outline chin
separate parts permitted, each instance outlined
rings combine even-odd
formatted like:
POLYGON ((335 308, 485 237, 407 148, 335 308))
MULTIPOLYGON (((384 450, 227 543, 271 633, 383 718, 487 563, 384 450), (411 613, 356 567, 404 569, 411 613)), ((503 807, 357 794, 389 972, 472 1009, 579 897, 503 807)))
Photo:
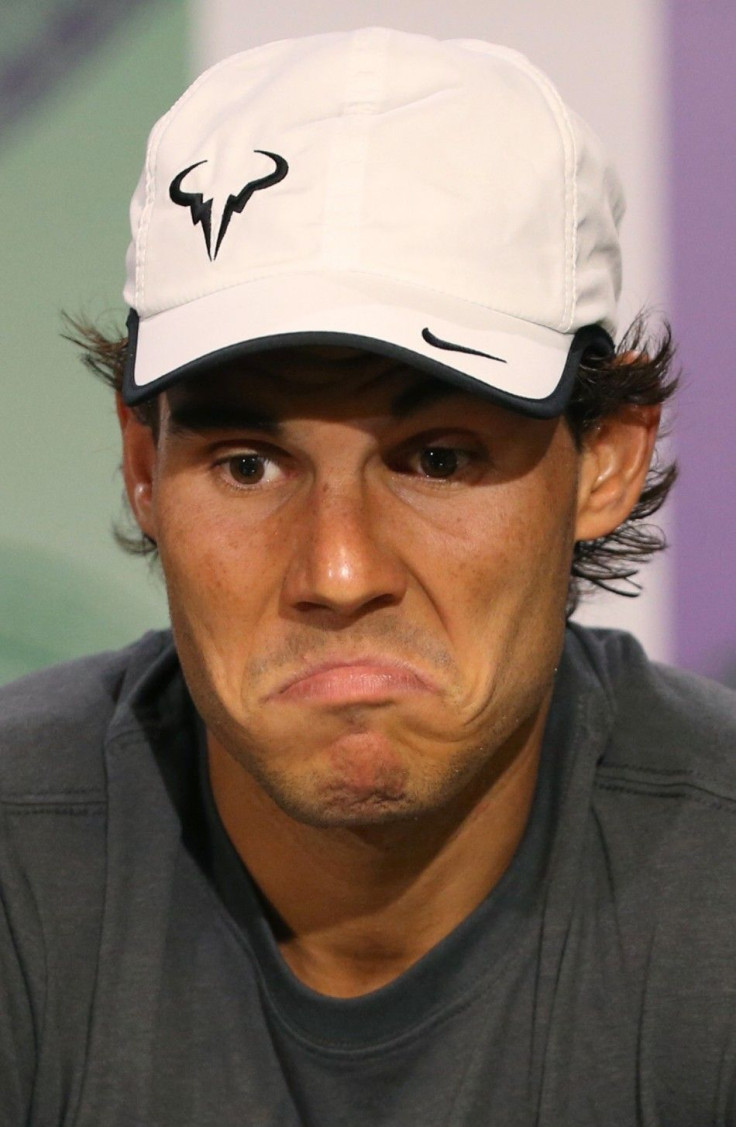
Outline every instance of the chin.
POLYGON ((325 750, 307 770, 296 777, 260 781, 280 807, 300 821, 322 826, 352 826, 377 824, 405 818, 417 811, 416 783, 402 753, 380 734, 363 732, 344 737, 325 750))
POLYGON ((259 785, 284 812, 296 821, 315 827, 355 828, 415 822, 423 816, 435 812, 451 802, 464 783, 464 772, 446 760, 439 770, 417 760, 417 756, 379 736, 364 733, 339 741, 309 764, 295 771, 272 771, 263 763, 253 772, 259 785))
POLYGON ((321 795, 270 795, 293 820, 314 828, 357 829, 373 826, 387 826, 415 820, 421 812, 414 803, 407 800, 397 801, 379 794, 369 795, 356 795, 347 790, 321 795))

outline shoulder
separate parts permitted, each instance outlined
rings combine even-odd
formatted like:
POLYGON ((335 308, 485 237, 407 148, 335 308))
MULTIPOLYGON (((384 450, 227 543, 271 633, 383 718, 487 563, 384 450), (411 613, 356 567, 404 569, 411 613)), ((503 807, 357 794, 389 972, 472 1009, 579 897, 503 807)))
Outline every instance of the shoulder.
POLYGON ((660 785, 688 787, 736 807, 736 693, 722 685, 688 672, 650 661, 636 639, 620 631, 585 630, 575 626, 572 633, 576 643, 586 655, 609 702, 613 718, 611 735, 599 766, 599 775, 626 779, 633 785, 660 785))
POLYGON ((11 1027, 0 1018, 0 1055, 9 1050, 18 1068, 25 1066, 31 1076, 46 1076, 44 1083, 68 1087, 84 1063, 100 954, 100 939, 109 881, 109 832, 105 756, 108 741, 121 724, 130 724, 130 701, 136 687, 170 646, 169 634, 151 634, 123 650, 77 660, 38 672, 0 689, 0 972, 12 1021, 11 1027))
POLYGON ((161 653, 171 646, 170 633, 151 632, 124 649, 75 660, 34 673, 0 689, 0 800, 28 796, 104 791, 103 744, 113 719, 134 685, 161 653))
POLYGON ((702 1090, 717 1091, 726 1058, 732 1068, 733 1022, 736 993, 736 693, 709 680, 649 661, 638 643, 627 634, 573 630, 572 643, 584 649, 588 674, 594 669, 598 687, 591 697, 607 696, 607 733, 599 748, 581 877, 588 887, 596 921, 595 950, 609 968, 625 967, 624 991, 648 1001, 640 1021, 641 1042, 648 1041, 652 1063, 667 1090, 690 1099, 693 1091, 682 1092, 683 1077, 699 1076, 702 1090))
POLYGON ((592 793, 588 859, 597 856, 597 887, 603 903, 615 903, 616 926, 632 959, 636 951, 650 968, 656 967, 673 999, 688 989, 725 1022, 729 1005, 736 1000, 736 693, 708 680, 649 661, 634 638, 614 632, 575 631, 576 642, 587 649, 587 670, 595 669, 600 692, 609 698, 607 730, 599 748, 592 793))

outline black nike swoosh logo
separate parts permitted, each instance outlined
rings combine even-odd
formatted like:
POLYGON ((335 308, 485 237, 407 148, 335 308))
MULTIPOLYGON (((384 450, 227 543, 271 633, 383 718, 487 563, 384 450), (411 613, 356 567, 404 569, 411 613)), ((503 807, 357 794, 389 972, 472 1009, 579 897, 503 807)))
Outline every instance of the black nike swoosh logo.
POLYGON ((501 363, 508 363, 505 359, 465 346, 445 341, 435 336, 430 329, 425 327, 422 331, 422 337, 426 342, 435 347, 445 350, 483 357, 501 363))

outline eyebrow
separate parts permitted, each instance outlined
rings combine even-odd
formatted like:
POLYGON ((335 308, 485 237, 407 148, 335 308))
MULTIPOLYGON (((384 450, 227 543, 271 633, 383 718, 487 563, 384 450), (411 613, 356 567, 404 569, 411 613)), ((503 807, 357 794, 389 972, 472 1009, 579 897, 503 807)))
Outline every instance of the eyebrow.
POLYGON ((398 419, 402 419, 433 403, 454 395, 461 394, 461 390, 454 385, 434 379, 430 379, 411 386, 398 394, 392 402, 392 414, 398 419))
MULTIPOLYGON (((200 402, 195 400, 170 407, 169 430, 174 434, 202 433, 210 431, 235 430, 249 430, 276 436, 282 431, 282 424, 276 416, 260 408, 237 403, 212 401, 200 402)), ((391 401, 391 415, 398 420, 406 418, 427 406, 459 393, 459 389, 451 384, 433 380, 424 380, 403 390, 391 401)))
POLYGON ((282 428, 276 417, 258 408, 253 408, 240 404, 209 402, 204 403, 193 402, 185 403, 170 408, 169 428, 170 432, 176 434, 196 433, 225 430, 241 430, 258 431, 272 435, 278 434, 282 428))

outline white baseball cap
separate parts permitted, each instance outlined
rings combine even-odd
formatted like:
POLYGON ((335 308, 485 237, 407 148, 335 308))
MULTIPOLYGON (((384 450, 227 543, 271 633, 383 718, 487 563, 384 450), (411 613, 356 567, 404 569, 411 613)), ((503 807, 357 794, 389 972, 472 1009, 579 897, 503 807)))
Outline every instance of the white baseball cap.
POLYGON ((132 235, 124 296, 131 309, 124 399, 138 404, 184 377, 205 376, 217 363, 262 350, 308 344, 345 344, 393 357, 539 418, 563 412, 581 356, 587 348, 611 351, 620 281, 618 226, 625 207, 619 181, 592 130, 564 105, 552 83, 517 51, 475 40, 442 40, 380 28, 275 42, 229 57, 201 75, 151 132, 145 167, 131 204, 132 235))

